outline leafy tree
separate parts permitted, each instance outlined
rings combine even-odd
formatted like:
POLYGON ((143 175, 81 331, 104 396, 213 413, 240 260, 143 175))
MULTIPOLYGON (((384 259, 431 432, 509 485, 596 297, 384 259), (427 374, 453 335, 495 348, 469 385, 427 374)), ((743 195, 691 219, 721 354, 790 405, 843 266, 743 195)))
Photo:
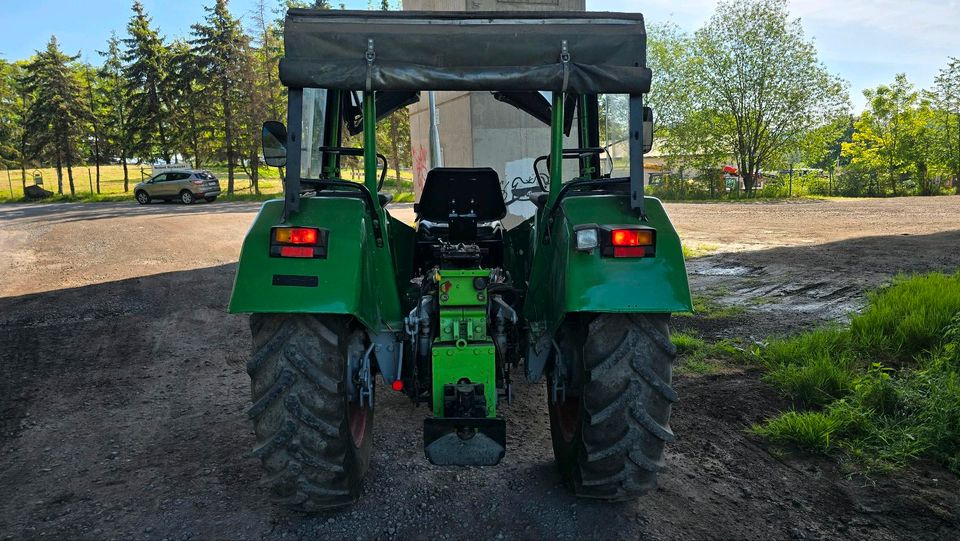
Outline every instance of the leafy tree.
POLYGON ((123 57, 120 48, 120 40, 113 33, 108 41, 107 50, 98 52, 105 60, 98 72, 100 108, 102 121, 101 126, 102 137, 106 154, 117 157, 123 168, 125 193, 129 191, 129 175, 127 162, 131 155, 133 144, 133 127, 129 111, 130 98, 128 85, 124 77, 123 57))
POLYGON ((25 127, 29 135, 29 149, 36 157, 45 152, 53 152, 58 174, 58 193, 63 194, 62 166, 66 165, 71 196, 75 195, 73 165, 77 155, 77 140, 82 134, 81 129, 90 116, 74 63, 79 55, 71 57, 60 51, 56 37, 52 35, 46 49, 37 53, 25 69, 26 75, 23 81, 26 91, 33 96, 27 115, 25 127))
POLYGON ((19 164, 21 161, 17 144, 21 130, 21 109, 20 86, 18 80, 21 76, 17 65, 0 59, 0 164, 8 169, 19 164))
POLYGON ((234 190, 234 170, 236 166, 237 111, 241 93, 240 82, 248 39, 243 33, 239 22, 229 13, 227 0, 216 0, 214 6, 205 8, 207 12, 204 24, 192 25, 194 38, 192 42, 197 62, 203 76, 202 81, 207 90, 219 103, 228 173, 228 184, 227 193, 232 194, 234 190))
POLYGON ((725 128, 728 144, 734 151, 747 193, 751 194, 761 167, 773 161, 789 147, 794 146, 804 133, 838 116, 849 108, 845 83, 830 74, 818 60, 814 44, 806 39, 799 19, 790 19, 786 0, 730 0, 719 3, 714 14, 706 25, 695 33, 692 64, 695 95, 695 104, 699 110, 717 110, 725 119, 718 127, 725 128))
MULTIPOLYGON (((907 139, 910 135, 911 125, 911 111, 917 104, 919 95, 903 73, 896 76, 893 84, 864 90, 864 96, 868 99, 867 108, 855 124, 855 132, 850 143, 843 145, 843 154, 850 157, 852 163, 875 172, 872 178, 877 178, 876 172, 884 170, 893 196, 898 195, 898 189, 904 169, 908 163, 907 150, 907 139)), ((878 184, 877 189, 878 195, 883 193, 878 184)), ((872 183, 869 190, 872 195, 874 191, 872 183)))
POLYGON ((260 144, 261 125, 269 119, 282 119, 285 112, 282 89, 278 76, 277 65, 281 56, 282 46, 279 24, 268 20, 265 0, 259 0, 252 14, 252 28, 255 32, 254 44, 245 48, 246 60, 241 74, 243 82, 242 87, 245 91, 242 102, 241 120, 242 124, 241 134, 242 146, 247 157, 244 167, 251 181, 251 186, 255 193, 259 194, 260 144))
POLYGON ((939 119, 938 123, 941 128, 939 140, 939 151, 941 160, 951 173, 956 193, 960 196, 960 58, 951 57, 946 68, 940 70, 936 77, 932 94, 935 113, 939 119))
MULTIPOLYGON (((383 149, 390 164, 392 164, 395 174, 396 190, 400 192, 401 186, 400 170, 402 166, 409 166, 412 159, 410 144, 410 125, 409 108, 403 106, 381 121, 381 126, 377 131, 377 147, 383 149)), ((391 8, 389 0, 381 0, 380 9, 388 12, 391 8)))
POLYGON ((171 162, 170 138, 168 134, 165 87, 169 61, 169 53, 159 33, 149 25, 151 21, 139 0, 135 0, 132 7, 134 13, 127 26, 129 36, 123 40, 126 47, 123 59, 126 64, 124 68, 130 125, 132 134, 133 150, 142 158, 152 158, 159 154, 167 163, 171 162))
POLYGON ((715 109, 698 109, 695 105, 697 82, 691 68, 693 55, 691 38, 672 24, 650 26, 648 45, 648 65, 656 75, 647 102, 655 111, 655 140, 667 157, 667 164, 677 172, 680 196, 685 197, 687 174, 695 169, 703 172, 712 197, 722 176, 718 173, 710 172, 729 152, 722 137, 723 129, 719 126, 724 121, 715 109))

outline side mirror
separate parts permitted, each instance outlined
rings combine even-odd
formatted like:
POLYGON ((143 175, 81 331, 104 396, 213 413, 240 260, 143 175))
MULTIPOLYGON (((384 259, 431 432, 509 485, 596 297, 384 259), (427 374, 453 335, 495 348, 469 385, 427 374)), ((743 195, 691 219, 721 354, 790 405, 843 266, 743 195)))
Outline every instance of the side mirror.
POLYGON ((652 108, 644 106, 642 110, 642 145, 643 153, 645 154, 651 151, 653 147, 654 129, 654 116, 652 108))
POLYGON ((275 167, 282 167, 286 165, 286 161, 287 151, 286 146, 287 132, 283 123, 276 121, 268 121, 263 124, 262 131, 262 143, 264 160, 267 165, 275 167))

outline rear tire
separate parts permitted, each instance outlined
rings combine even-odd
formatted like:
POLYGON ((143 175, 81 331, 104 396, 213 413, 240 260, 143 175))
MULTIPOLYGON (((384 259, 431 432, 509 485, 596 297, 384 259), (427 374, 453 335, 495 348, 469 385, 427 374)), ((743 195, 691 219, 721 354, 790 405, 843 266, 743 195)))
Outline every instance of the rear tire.
POLYGON ((310 315, 253 314, 250 319, 253 341, 253 356, 248 364, 253 403, 248 413, 254 422, 257 443, 252 454, 261 459, 267 483, 275 502, 298 511, 312 512, 353 504, 360 496, 362 480, 368 468, 372 441, 373 407, 359 408, 349 400, 345 381, 348 355, 363 351, 364 333, 350 326, 350 319, 345 317, 310 315))
POLYGON ((183 190, 185 191, 180 192, 180 200, 183 204, 188 205, 192 204, 195 199, 194 195, 188 190, 183 190))
POLYGON ((558 336, 558 344, 568 369, 574 372, 567 377, 565 400, 555 403, 551 400, 554 385, 552 374, 548 376, 548 401, 554 452, 563 481, 577 496, 616 501, 633 499, 656 487, 657 474, 663 467, 664 445, 674 439, 669 423, 672 404, 677 400, 677 394, 670 386, 676 350, 669 338, 668 315, 616 314, 600 314, 571 322, 563 327, 558 336))
POLYGON ((144 205, 151 203, 151 198, 149 194, 143 190, 139 190, 135 195, 136 200, 139 204, 144 205))

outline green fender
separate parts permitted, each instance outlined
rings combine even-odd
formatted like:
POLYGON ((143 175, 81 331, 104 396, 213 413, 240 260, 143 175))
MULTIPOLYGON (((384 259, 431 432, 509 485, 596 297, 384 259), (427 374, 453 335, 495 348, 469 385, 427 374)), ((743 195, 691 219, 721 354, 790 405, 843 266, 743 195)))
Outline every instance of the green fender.
POLYGON ((660 201, 655 198, 646 197, 647 222, 641 222, 635 211, 631 209, 627 195, 591 195, 568 196, 561 203, 561 208, 554 215, 549 243, 538 242, 530 274, 527 300, 524 304, 524 313, 535 335, 553 335, 569 312, 639 313, 667 313, 692 311, 692 304, 680 240, 660 201), (591 223, 602 225, 642 224, 656 229, 656 256, 647 258, 619 259, 601 256, 598 249, 588 253, 576 251, 572 228, 578 225, 591 223))
MULTIPOLYGON (((403 328, 396 268, 410 265, 398 265, 391 254, 389 238, 399 244, 412 243, 413 237, 409 227, 391 218, 384 225, 384 247, 376 246, 371 216, 361 199, 352 197, 306 197, 301 200, 301 208, 284 225, 318 227, 330 230, 327 259, 301 259, 269 257, 271 227, 282 224, 283 200, 270 200, 263 205, 244 240, 229 306, 230 313, 320 313, 352 315, 371 331, 403 328), (317 286, 274 285, 274 276, 294 276, 317 277, 317 286)), ((412 252, 412 245, 394 248, 405 257, 412 252)))

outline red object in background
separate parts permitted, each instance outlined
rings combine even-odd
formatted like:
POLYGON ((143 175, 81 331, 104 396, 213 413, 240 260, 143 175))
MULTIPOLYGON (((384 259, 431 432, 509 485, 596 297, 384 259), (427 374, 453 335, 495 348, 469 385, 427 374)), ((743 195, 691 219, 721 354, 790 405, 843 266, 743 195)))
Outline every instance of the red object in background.
POLYGON ((404 386, 403 382, 399 379, 394 381, 391 386, 393 390, 399 392, 403 390, 404 386))
POLYGON ((737 174, 738 171, 736 167, 730 166, 723 166, 723 171, 726 173, 733 174, 737 174))

